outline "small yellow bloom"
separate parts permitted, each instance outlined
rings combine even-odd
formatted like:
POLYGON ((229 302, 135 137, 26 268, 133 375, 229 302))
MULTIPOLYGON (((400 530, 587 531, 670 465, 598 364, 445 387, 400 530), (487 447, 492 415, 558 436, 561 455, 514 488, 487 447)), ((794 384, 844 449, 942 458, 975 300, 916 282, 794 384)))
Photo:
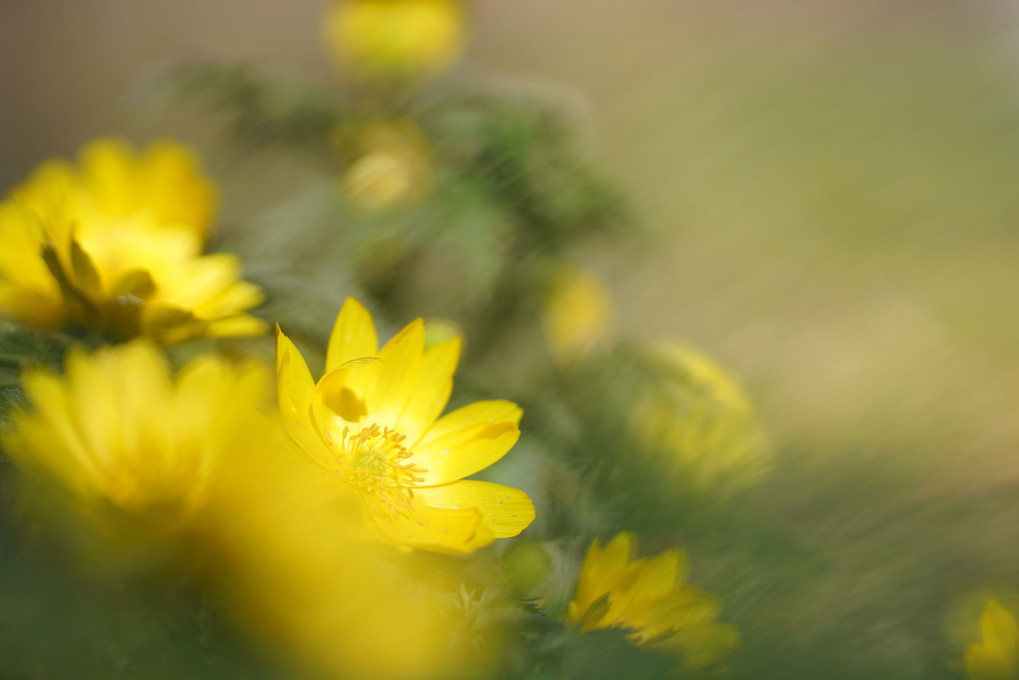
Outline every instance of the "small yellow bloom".
POLYGON ((636 433, 647 445, 668 453, 671 465, 688 485, 697 490, 739 489, 760 478, 769 467, 768 449, 752 403, 737 382, 712 360, 690 348, 675 343, 664 343, 652 350, 651 359, 658 378, 647 388, 645 397, 635 404, 632 419, 636 433))
POLYGON ((264 332, 264 323, 244 313, 263 299, 258 287, 240 280, 240 260, 229 254, 202 255, 203 245, 215 200, 215 188, 200 174, 198 160, 189 150, 170 142, 156 142, 141 154, 120 140, 99 140, 83 149, 79 167, 58 160, 45 163, 0 205, 0 315, 47 328, 57 328, 68 323, 126 338, 143 334, 165 344, 206 336, 250 335, 264 332))
POLYGON ((339 0, 332 5, 325 19, 324 34, 326 45, 337 66, 368 80, 396 80, 437 73, 454 61, 465 48, 465 12, 458 0, 339 0))
POLYGON ((970 644, 965 652, 965 665, 967 676, 970 680, 1009 680, 1019 677, 1019 627, 1014 616, 996 600, 992 599, 985 606, 980 618, 981 641, 970 644))
POLYGON ((383 124, 373 124, 359 131, 352 143, 353 160, 342 176, 341 184, 345 194, 351 202, 367 210, 379 210, 407 204, 422 199, 431 183, 431 170, 426 155, 423 134, 412 124, 405 121, 383 124))
POLYGON ((624 532, 615 536, 603 550, 599 540, 593 541, 584 560, 574 599, 569 605, 568 622, 580 627, 581 632, 607 628, 631 630, 630 639, 634 644, 659 647, 680 654, 687 668, 701 668, 719 662, 739 641, 738 633, 731 627, 717 622, 718 607, 714 599, 683 583, 685 556, 679 550, 669 550, 654 557, 635 560, 636 538, 632 533, 624 532))
POLYGON ((553 275, 545 297, 543 311, 543 324, 546 340, 553 357, 558 363, 567 364, 589 357, 606 342, 612 322, 612 306, 609 295, 603 284, 595 277, 579 268, 563 265, 553 275))
POLYGON ((30 369, 23 374, 22 385, 33 410, 14 413, 12 427, 2 434, 3 448, 17 466, 63 495, 73 508, 100 526, 134 527, 157 534, 183 526, 207 503, 222 457, 234 449, 250 447, 260 440, 261 419, 256 409, 268 389, 268 372, 255 364, 235 366, 213 356, 199 357, 173 377, 162 351, 143 340, 91 353, 72 348, 66 363, 66 378, 43 369, 30 369))
POLYGON ((390 543, 440 552, 471 552, 500 538, 515 536, 534 520, 534 507, 525 492, 493 483, 463 479, 500 460, 518 440, 521 411, 514 403, 498 400, 475 402, 439 418, 449 398, 461 347, 458 336, 424 350, 424 324, 418 318, 380 349, 371 316, 356 300, 348 299, 339 314, 329 342, 325 374, 316 384, 295 345, 277 328, 276 372, 279 403, 289 433, 308 458, 362 501, 369 530, 390 543))

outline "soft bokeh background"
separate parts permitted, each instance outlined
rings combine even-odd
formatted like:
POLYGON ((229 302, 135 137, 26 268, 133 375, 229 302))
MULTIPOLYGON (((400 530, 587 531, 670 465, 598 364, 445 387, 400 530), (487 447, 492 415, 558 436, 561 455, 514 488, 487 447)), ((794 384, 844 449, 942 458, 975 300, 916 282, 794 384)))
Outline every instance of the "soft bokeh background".
MULTIPOLYGON (((800 519, 819 543, 842 535, 870 548, 875 563, 919 527, 947 545, 961 588, 985 578, 1011 579, 1019 560, 1015 494, 1019 489, 1019 127, 1019 6, 1007 0, 767 0, 489 0, 476 3, 476 37, 467 58, 447 79, 507 78, 515 87, 546 93, 574 111, 595 154, 631 195, 640 217, 665 243, 640 251, 590 254, 611 283, 623 332, 638 337, 674 336, 694 344, 732 368, 756 398, 769 431, 801 475, 788 478, 782 511, 800 519), (855 503, 832 510, 827 481, 859 492, 855 503)), ((333 77, 318 40, 322 1, 0 0, 0 186, 9 187, 45 156, 72 154, 83 141, 101 134, 180 135, 209 151, 214 174, 224 180, 226 228, 235 228, 298 185, 301 166, 282 157, 240 168, 223 150, 218 118, 178 108, 168 113, 146 102, 143 79, 174 59, 202 57, 223 61, 253 61, 270 71, 327 84, 333 77)), ((854 553, 833 589, 867 588, 868 561, 854 553)))

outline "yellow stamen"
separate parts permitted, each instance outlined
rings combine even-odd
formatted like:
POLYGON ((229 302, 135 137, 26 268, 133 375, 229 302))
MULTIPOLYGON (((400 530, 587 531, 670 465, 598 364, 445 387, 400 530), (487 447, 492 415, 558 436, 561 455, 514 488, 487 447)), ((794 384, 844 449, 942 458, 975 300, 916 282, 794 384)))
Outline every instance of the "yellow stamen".
POLYGON ((381 428, 375 423, 353 434, 349 427, 344 427, 337 443, 337 448, 343 454, 342 469, 338 473, 349 486, 365 499, 377 501, 393 515, 410 514, 413 509, 413 487, 423 480, 422 473, 426 472, 407 462, 414 454, 402 445, 405 436, 388 428, 381 428))

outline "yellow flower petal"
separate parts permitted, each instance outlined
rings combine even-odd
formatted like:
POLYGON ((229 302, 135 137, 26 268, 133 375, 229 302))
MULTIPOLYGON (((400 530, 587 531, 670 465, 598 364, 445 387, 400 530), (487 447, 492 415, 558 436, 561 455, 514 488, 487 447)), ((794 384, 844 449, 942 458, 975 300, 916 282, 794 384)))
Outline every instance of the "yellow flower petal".
POLYGON ((475 508, 481 511, 481 525, 489 529, 495 538, 502 538, 516 536, 532 522, 535 516, 534 505, 526 494, 518 489, 488 482, 471 480, 461 480, 447 485, 415 489, 415 500, 429 506, 445 508, 475 508))
POLYGON ((363 357, 358 359, 352 359, 324 376, 315 386, 311 412, 317 431, 323 433, 327 439, 340 433, 345 426, 355 427, 361 425, 369 413, 364 394, 360 386, 371 381, 379 368, 380 360, 374 357, 363 357))
POLYGON ((248 315, 241 315, 208 322, 206 326, 206 336, 211 337, 237 337, 253 335, 263 335, 268 329, 268 325, 264 320, 248 315))
MULTIPOLYGON (((631 532, 621 532, 614 537, 603 550, 598 539, 594 540, 588 550, 583 563, 574 599, 578 606, 578 615, 583 615, 590 606, 603 595, 611 591, 622 572, 626 569, 636 550, 636 538, 631 532)), ((580 621, 574 618, 575 623, 580 621)))
POLYGON ((198 154, 189 148, 168 140, 161 140, 151 143, 140 160, 140 176, 143 180, 142 188, 153 211, 169 222, 193 228, 197 233, 204 235, 217 208, 218 192, 216 185, 210 181, 200 181, 203 171, 198 154))
POLYGON ((363 305, 352 298, 347 298, 337 317, 328 344, 326 363, 326 372, 334 370, 350 360, 362 357, 378 355, 378 343, 376 331, 370 315, 363 305))
POLYGON ((22 387, 26 396, 34 406, 34 414, 23 412, 15 413, 13 429, 4 433, 3 442, 5 452, 20 466, 34 476, 52 476, 74 496, 80 498, 90 496, 100 475, 95 454, 84 445, 76 430, 69 400, 70 395, 64 388, 59 378, 47 370, 31 369, 22 374, 22 387))
POLYGON ((423 469, 421 486, 429 486, 447 484, 461 479, 492 465, 506 454, 516 442, 520 433, 518 426, 511 422, 483 423, 467 427, 417 446, 414 450, 414 462, 423 469))
POLYGON ((670 550, 650 559, 643 559, 634 564, 633 581, 627 585, 627 589, 614 597, 606 619, 615 620, 626 612, 629 620, 639 619, 639 623, 646 624, 647 616, 654 607, 674 589, 683 557, 678 551, 670 550))
POLYGON ((476 549, 470 546, 481 524, 481 512, 473 508, 454 509, 431 507, 417 502, 409 515, 395 515, 387 513, 374 513, 373 518, 378 529, 390 541, 437 552, 458 553, 466 553, 476 549))
POLYGON ((115 216, 123 216, 133 211, 134 195, 133 191, 125 191, 125 187, 132 187, 132 180, 137 174, 135 151, 125 139, 105 138, 92 141, 83 148, 80 154, 83 183, 101 210, 115 216))
POLYGON ((405 406, 413 393, 418 381, 418 375, 422 360, 424 343, 424 327, 421 319, 417 319, 390 340, 379 352, 380 362, 373 383, 368 386, 365 396, 372 413, 373 422, 394 429, 405 406))
POLYGON ((287 432, 304 452, 317 463, 331 469, 331 455, 316 430, 311 413, 315 385, 305 361, 298 350, 277 325, 276 330, 276 375, 279 406, 287 432))
POLYGON ((519 424, 523 412, 515 403, 504 400, 486 400, 471 403, 448 414, 436 421, 415 444, 415 446, 424 446, 442 437, 470 426, 482 423, 498 423, 507 422, 519 424))
POLYGON ((413 396, 407 403, 402 412, 397 423, 397 429, 406 437, 408 442, 417 442, 422 434, 439 416, 449 400, 453 384, 453 377, 459 358, 462 343, 458 336, 426 350, 422 359, 413 396))

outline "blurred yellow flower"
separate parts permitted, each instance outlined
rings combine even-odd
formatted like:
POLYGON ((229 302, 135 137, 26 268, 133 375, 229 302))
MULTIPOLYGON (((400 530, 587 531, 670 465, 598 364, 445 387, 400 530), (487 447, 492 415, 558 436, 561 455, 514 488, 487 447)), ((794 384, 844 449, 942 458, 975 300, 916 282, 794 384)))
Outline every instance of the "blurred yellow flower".
POLYGON ((316 384, 295 345, 277 328, 276 372, 279 403, 288 432, 307 456, 340 484, 363 500, 367 531, 393 544, 442 552, 471 552, 500 538, 517 535, 535 518, 531 501, 521 490, 492 483, 464 479, 497 461, 518 441, 521 410, 514 403, 498 400, 475 402, 439 418, 449 398, 461 347, 458 336, 424 350, 424 324, 416 319, 380 349, 370 314, 356 301, 348 298, 339 314, 329 342, 325 374, 316 384))
POLYGON ((324 35, 327 48, 338 66, 365 79, 396 80, 437 73, 454 61, 465 48, 465 12, 459 0, 338 0, 332 4, 325 18, 324 35))
POLYGON ((542 320, 546 340, 553 357, 558 363, 567 364, 587 358, 605 344, 612 324, 612 306, 609 295, 603 284, 594 276, 578 268, 568 265, 561 265, 553 274, 545 295, 542 320))
POLYGON ((987 602, 980 617, 980 628, 981 640, 968 646, 965 653, 965 667, 969 680, 1009 680, 1019 677, 1019 628, 1013 615, 995 599, 987 602))
POLYGON ((43 369, 29 369, 22 375, 22 387, 33 409, 14 413, 12 424, 2 435, 3 448, 15 464, 66 499, 73 508, 101 528, 137 529, 152 537, 183 527, 207 502, 223 456, 235 449, 250 449, 264 439, 262 421, 255 408, 267 395, 269 373, 262 366, 249 363, 236 366, 214 356, 200 356, 172 377, 164 354, 154 345, 141 340, 89 354, 78 348, 70 350, 64 378, 43 369))
POLYGON ((637 538, 629 532, 621 532, 603 549, 598 538, 593 541, 584 559, 574 598, 568 607, 567 622, 579 627, 581 632, 607 628, 618 628, 631 631, 629 638, 634 644, 652 646, 680 654, 686 669, 702 668, 719 662, 739 641, 739 634, 731 627, 717 622, 718 607, 714 599, 683 583, 685 556, 679 550, 668 550, 654 557, 635 560, 637 538))
POLYGON ((138 153, 125 141, 105 139, 84 147, 79 167, 60 160, 44 163, 0 205, 0 315, 52 329, 68 323, 126 338, 143 334, 165 344, 198 337, 250 335, 265 332, 264 323, 243 313, 263 299, 258 287, 240 280, 240 260, 231 254, 202 255, 203 245, 215 201, 215 188, 202 174, 195 154, 173 142, 158 142, 138 153))
POLYGON ((632 420, 637 436, 648 446, 667 453, 670 465, 692 489, 717 491, 740 488, 760 478, 770 466, 767 444, 753 405, 737 382, 716 363, 693 349, 674 343, 660 343, 648 353, 656 379, 647 386, 644 396, 635 403, 632 420))
MULTIPOLYGON (((368 210, 378 210, 407 204, 422 199, 431 181, 431 169, 426 158, 424 138, 416 126, 406 121, 374 124, 359 130, 351 142, 353 159, 342 176, 341 183, 345 194, 352 203, 368 210)), ((336 136, 344 138, 346 130, 336 136)))

